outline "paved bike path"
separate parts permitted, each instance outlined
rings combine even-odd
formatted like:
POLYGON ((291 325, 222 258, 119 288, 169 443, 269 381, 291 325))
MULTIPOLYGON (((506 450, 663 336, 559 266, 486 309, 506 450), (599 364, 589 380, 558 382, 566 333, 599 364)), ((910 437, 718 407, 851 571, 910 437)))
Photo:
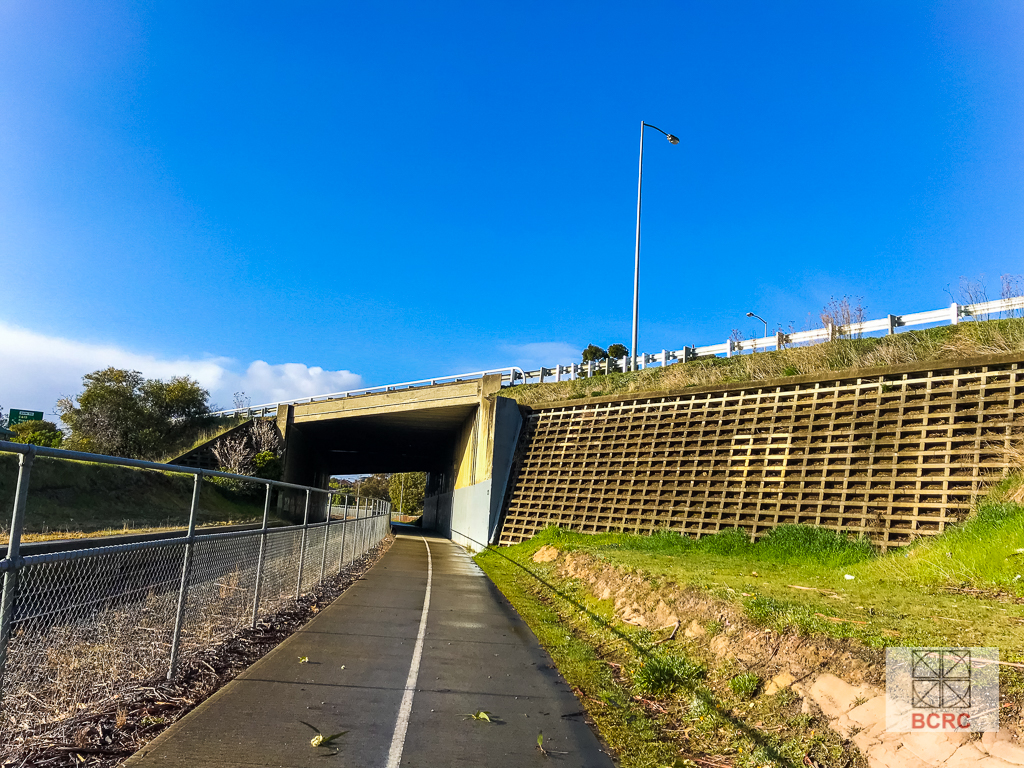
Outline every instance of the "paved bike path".
POLYGON ((365 768, 464 766, 573 766, 581 768, 609 768, 614 765, 581 715, 582 708, 524 622, 461 547, 441 538, 400 535, 387 553, 366 575, 307 625, 127 761, 132 768, 280 766, 289 768, 355 765, 365 768), (310 723, 328 735, 347 730, 330 748, 314 748, 309 741, 316 734, 300 721, 310 723), (498 720, 491 724, 465 719, 466 713, 489 710, 498 720), (551 755, 542 755, 535 747, 539 730, 551 755))

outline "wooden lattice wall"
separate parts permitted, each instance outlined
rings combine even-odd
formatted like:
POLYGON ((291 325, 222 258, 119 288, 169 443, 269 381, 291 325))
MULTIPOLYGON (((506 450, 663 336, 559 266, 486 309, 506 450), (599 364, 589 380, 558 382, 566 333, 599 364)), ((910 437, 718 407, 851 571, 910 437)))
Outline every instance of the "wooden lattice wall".
POLYGON ((500 543, 513 545, 551 524, 585 532, 650 532, 667 527, 696 537, 737 526, 758 537, 777 525, 799 523, 864 534, 883 547, 903 545, 920 536, 939 534, 947 524, 962 520, 986 484, 1006 473, 1008 447, 1024 436, 1024 355, 861 371, 856 378, 796 377, 768 382, 562 403, 536 408, 525 424, 506 499, 500 543))

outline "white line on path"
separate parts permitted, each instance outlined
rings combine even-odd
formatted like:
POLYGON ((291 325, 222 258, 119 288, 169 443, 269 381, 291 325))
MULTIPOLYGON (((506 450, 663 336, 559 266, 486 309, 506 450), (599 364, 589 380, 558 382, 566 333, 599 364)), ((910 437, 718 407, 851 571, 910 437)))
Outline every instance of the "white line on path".
POLYGON ((427 540, 422 538, 427 550, 428 562, 428 569, 425 594, 417 639, 404 692, 390 749, 386 768, 399 768, 403 752, 421 660, 431 593, 432 577, 432 558, 427 540))

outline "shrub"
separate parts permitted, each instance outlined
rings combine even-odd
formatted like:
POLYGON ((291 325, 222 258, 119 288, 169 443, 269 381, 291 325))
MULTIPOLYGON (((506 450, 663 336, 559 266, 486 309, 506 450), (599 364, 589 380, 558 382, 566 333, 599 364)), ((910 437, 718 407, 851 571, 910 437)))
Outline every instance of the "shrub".
POLYGON ((62 444, 64 435, 57 427, 55 423, 49 421, 33 420, 16 424, 10 427, 11 431, 16 432, 12 442, 35 445, 41 447, 60 448, 62 444))
POLYGON ((273 451, 265 450, 258 453, 253 457, 254 475, 261 478, 272 480, 280 480, 283 472, 283 464, 281 458, 273 451))

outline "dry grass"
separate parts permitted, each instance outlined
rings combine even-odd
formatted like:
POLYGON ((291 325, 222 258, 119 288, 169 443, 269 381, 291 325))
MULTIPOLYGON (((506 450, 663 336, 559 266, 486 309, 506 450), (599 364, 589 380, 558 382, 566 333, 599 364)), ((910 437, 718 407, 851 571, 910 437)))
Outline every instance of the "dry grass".
POLYGON ((561 382, 520 385, 503 389, 501 394, 525 405, 532 405, 580 398, 679 389, 768 380, 791 376, 851 371, 855 369, 952 360, 993 355, 1024 353, 1024 319, 1006 319, 981 322, 964 322, 955 326, 946 326, 876 338, 844 339, 808 346, 723 358, 701 358, 687 363, 561 382))
MULTIPOLYGON (((112 536, 129 535, 138 535, 156 533, 165 533, 184 530, 186 526, 180 525, 154 526, 135 526, 130 522, 126 522, 120 527, 103 529, 92 531, 68 530, 61 530, 22 534, 22 543, 85 539, 112 536)), ((239 520, 225 520, 204 520, 201 525, 197 526, 199 530, 211 527, 240 525, 239 520)), ((283 524, 287 522, 272 515, 269 519, 270 526, 283 524)), ((254 522, 249 519, 245 522, 254 522)))
MULTIPOLYGON (((137 651, 124 643, 133 629, 127 624, 132 612, 124 611, 115 617, 116 626, 104 621, 107 632, 121 631, 119 642, 74 636, 76 632, 58 628, 48 640, 48 664, 41 666, 32 690, 8 691, 0 723, 0 766, 89 766, 110 768, 137 750, 308 621, 349 587, 388 549, 390 537, 366 555, 347 564, 343 572, 325 579, 296 601, 294 597, 269 606, 255 629, 236 623, 224 627, 206 645, 193 645, 183 655, 179 674, 172 682, 165 679, 170 626, 164 623, 161 632, 137 651), (59 699, 58 683, 68 691, 59 699), (93 680, 93 685, 83 685, 82 680, 93 680)), ((226 595, 236 580, 230 574, 219 592, 226 595)), ((156 605, 154 619, 165 615, 164 609, 156 605)))
MULTIPOLYGON (((63 744, 74 743, 82 714, 95 711, 116 712, 127 693, 144 681, 167 675, 184 546, 175 546, 31 565, 19 573, 19 593, 0 710, 0 766, 12 753, 40 740, 63 744)), ((197 542, 181 644, 183 662, 242 631, 251 621, 258 536, 197 542)), ((299 529, 272 533, 266 547, 259 615, 273 614, 294 605, 301 535, 299 529)), ((308 537, 302 584, 304 593, 319 590, 322 538, 308 537)), ((327 546, 325 581, 329 581, 340 571, 341 535, 332 535, 327 546)), ((351 535, 346 542, 346 563, 354 563, 363 553, 350 548, 351 535)))

